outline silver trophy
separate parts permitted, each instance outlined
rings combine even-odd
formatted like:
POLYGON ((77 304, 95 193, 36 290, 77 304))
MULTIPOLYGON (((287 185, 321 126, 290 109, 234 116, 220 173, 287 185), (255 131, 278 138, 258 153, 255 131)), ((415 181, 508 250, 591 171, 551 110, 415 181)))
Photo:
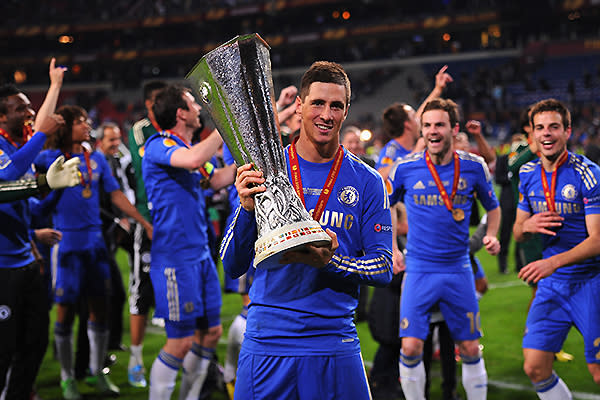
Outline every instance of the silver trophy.
POLYGON ((268 44, 257 34, 236 37, 205 55, 185 77, 198 92, 214 123, 231 152, 237 165, 252 163, 263 172, 267 191, 255 196, 255 213, 259 237, 255 243, 255 255, 254 266, 267 269, 280 266, 279 259, 283 252, 298 248, 308 243, 326 245, 331 239, 317 221, 313 220, 289 181, 283 148, 280 137, 280 130, 277 118, 268 44))

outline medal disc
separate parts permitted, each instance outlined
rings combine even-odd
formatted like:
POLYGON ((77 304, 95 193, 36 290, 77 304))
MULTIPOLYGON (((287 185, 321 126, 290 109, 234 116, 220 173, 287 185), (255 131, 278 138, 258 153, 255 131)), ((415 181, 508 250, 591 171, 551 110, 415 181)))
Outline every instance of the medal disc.
POLYGON ((453 208, 452 211, 452 216, 454 220, 458 222, 463 221, 465 217, 464 212, 462 209, 457 208, 453 208))
POLYGON ((92 192, 90 188, 89 187, 85 187, 82 191, 82 196, 87 199, 91 197, 92 196, 92 192))

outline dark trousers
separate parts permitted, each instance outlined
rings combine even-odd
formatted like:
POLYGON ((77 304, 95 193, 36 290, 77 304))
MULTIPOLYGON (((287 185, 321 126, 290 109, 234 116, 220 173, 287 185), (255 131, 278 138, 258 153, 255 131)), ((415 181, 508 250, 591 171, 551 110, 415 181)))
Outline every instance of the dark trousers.
POLYGON ((429 334, 424 346, 423 360, 426 373, 426 398, 429 399, 430 377, 430 370, 432 358, 432 342, 433 330, 437 325, 440 344, 440 357, 442 373, 442 382, 443 400, 453 400, 456 396, 457 379, 456 374, 455 345, 447 325, 444 321, 434 323, 430 324, 429 334))
POLYGON ((33 263, 27 266, 19 268, 0 268, 0 334, 0 392, 8 385, 6 398, 12 400, 29 399, 40 366, 48 343, 48 328, 49 320, 46 287, 38 264, 33 263), (11 371, 9 381, 5 381, 9 367, 11 371))
MULTIPOLYGON (((120 271, 114 257, 109 257, 111 284, 107 307, 108 307, 107 313, 109 332, 109 336, 108 349, 116 349, 121 343, 123 331, 123 310, 126 299, 126 295, 120 271)), ((89 365, 89 340, 87 334, 87 328, 88 312, 87 299, 83 296, 79 301, 77 306, 78 322, 79 326, 78 330, 75 363, 75 374, 78 379, 85 377, 87 369, 89 365)))

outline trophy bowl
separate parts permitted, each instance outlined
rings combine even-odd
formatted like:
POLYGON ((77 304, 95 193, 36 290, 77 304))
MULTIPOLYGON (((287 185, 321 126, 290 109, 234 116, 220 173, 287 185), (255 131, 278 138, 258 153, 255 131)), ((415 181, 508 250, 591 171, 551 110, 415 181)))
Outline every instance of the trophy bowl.
POLYGON ((259 239, 255 243, 254 267, 268 269, 280 266, 279 259, 284 252, 299 249, 308 244, 323 246, 331 242, 331 238, 310 215, 289 181, 276 110, 268 44, 257 34, 236 37, 206 54, 193 68, 186 77, 198 94, 238 166, 252 162, 264 174, 266 191, 255 196, 255 214, 259 239))

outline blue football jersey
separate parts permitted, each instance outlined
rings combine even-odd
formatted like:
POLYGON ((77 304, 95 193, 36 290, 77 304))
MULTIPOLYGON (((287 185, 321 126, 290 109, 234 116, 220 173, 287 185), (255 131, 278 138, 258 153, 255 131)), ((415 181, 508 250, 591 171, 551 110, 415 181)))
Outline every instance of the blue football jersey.
MULTIPOLYGON (((91 180, 83 153, 73 154, 72 158, 80 158, 79 168, 84 184, 90 184, 91 195, 88 199, 83 196, 84 185, 80 184, 76 186, 63 189, 55 210, 54 223, 56 229, 62 231, 82 231, 91 229, 101 229, 102 223, 100 213, 100 192, 102 188, 108 194, 120 188, 118 182, 113 176, 110 168, 103 154, 94 151, 89 154, 89 162, 92 175, 91 180)), ((63 153, 59 150, 45 150, 35 159, 36 166, 41 169, 47 169, 54 160, 63 153)))
MULTIPOLYGON (((286 355, 357 353, 360 348, 352 316, 358 303, 359 284, 386 285, 391 279, 391 257, 392 235, 389 202, 381 175, 345 149, 344 156, 337 179, 319 222, 324 229, 328 228, 336 233, 339 247, 328 265, 319 269, 308 265, 295 263, 268 270, 257 268, 250 292, 251 301, 248 316, 244 348, 251 353, 286 355)), ((225 270, 234 277, 242 275, 248 268, 254 256, 254 243, 258 235, 254 214, 238 207, 222 243, 221 254, 225 270)), ((333 162, 323 163, 312 163, 298 157, 306 208, 312 214, 333 162)), ((288 154, 286 150, 288 178, 290 174, 288 154)))
MULTIPOLYGON (((489 171, 482 158, 473 154, 457 150, 460 166, 460 175, 456 194, 453 201, 453 207, 463 210, 465 218, 461 221, 455 221, 451 213, 446 207, 425 160, 424 152, 415 153, 396 161, 388 177, 391 192, 390 199, 392 204, 403 200, 406 207, 409 229, 407 237, 407 271, 434 272, 461 272, 456 268, 462 268, 455 262, 468 254, 469 232, 469 221, 475 194, 486 210, 492 210, 498 207, 498 201, 494 192, 489 171), (410 263, 411 258, 421 261, 416 263, 410 263), (399 197, 404 193, 404 199, 399 197), (449 268, 450 263, 455 267, 449 268)), ((454 162, 443 165, 435 165, 436 170, 449 196, 451 195, 454 176, 454 162)))
MULTIPOLYGON (((556 231, 557 235, 553 236, 541 234, 543 245, 543 257, 546 258, 571 249, 588 237, 585 221, 585 215, 600 213, 600 167, 583 156, 569 152, 568 161, 559 168, 557 174, 555 200, 556 210, 564 219, 560 228, 556 231)), ((541 160, 537 159, 522 166, 519 172, 520 183, 519 187, 520 195, 518 208, 532 214, 543 212, 548 210, 541 181, 541 160)), ((558 268, 548 279, 583 280, 597 274, 600 270, 600 257, 595 257, 578 264, 558 268)), ((551 182, 552 172, 546 172, 547 182, 551 182)))
POLYGON ((381 149, 375 168, 379 169, 383 167, 390 166, 399 158, 403 157, 411 153, 411 150, 405 148, 399 144, 396 140, 392 139, 381 149))
MULTIPOLYGON (((29 230, 31 219, 30 202, 26 199, 0 204, 0 268, 16 268, 24 266, 34 261, 31 251, 29 230)), ((18 149, 4 137, 0 137, 0 180, 7 181, 22 179, 34 179, 34 172, 32 166, 33 161, 45 143, 46 137, 43 133, 38 132, 26 143, 18 149)))
POLYGON ((205 209, 205 198, 199 182, 204 178, 201 173, 171 166, 170 158, 174 151, 182 147, 186 147, 185 143, 179 138, 166 132, 161 132, 150 137, 147 141, 145 147, 145 153, 142 163, 142 171, 154 229, 151 253, 153 264, 160 265, 195 263, 210 256, 208 247, 207 224, 205 209))

